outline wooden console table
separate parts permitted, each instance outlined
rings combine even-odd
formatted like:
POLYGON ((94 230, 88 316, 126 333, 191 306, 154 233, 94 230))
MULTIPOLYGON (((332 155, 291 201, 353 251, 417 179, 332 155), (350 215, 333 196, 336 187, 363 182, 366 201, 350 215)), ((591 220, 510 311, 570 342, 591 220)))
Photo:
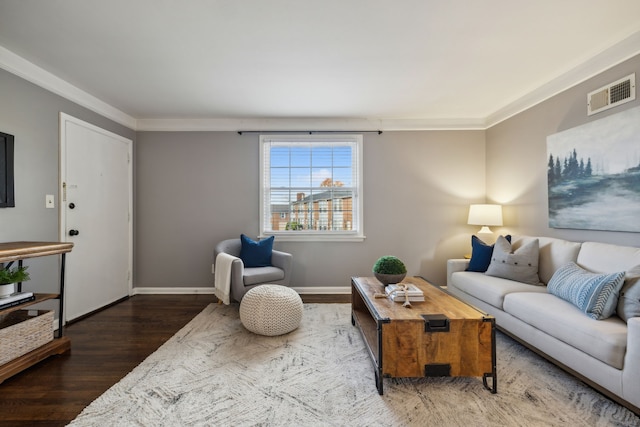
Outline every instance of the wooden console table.
POLYGON ((383 395, 383 377, 482 376, 484 387, 495 394, 497 390, 495 327, 495 318, 457 299, 440 288, 419 277, 405 278, 401 283, 412 283, 424 292, 425 302, 411 302, 412 308, 406 308, 386 297, 376 298, 375 293, 385 293, 382 285, 375 277, 355 277, 351 279, 352 291, 352 324, 360 328, 374 367, 376 384, 379 394, 383 395))
MULTIPOLYGON (((0 314, 5 314, 50 299, 58 299, 59 311, 58 334, 52 341, 28 353, 0 366, 0 383, 6 379, 39 362, 52 355, 64 353, 70 349, 70 340, 63 336, 64 318, 64 300, 65 255, 72 250, 73 243, 59 242, 9 242, 0 244, 0 263, 8 267, 16 261, 22 266, 22 260, 31 258, 54 255, 61 255, 59 286, 59 293, 53 294, 34 293, 35 300, 12 307, 0 310, 0 314)), ((17 290, 21 292, 21 284, 17 290)))

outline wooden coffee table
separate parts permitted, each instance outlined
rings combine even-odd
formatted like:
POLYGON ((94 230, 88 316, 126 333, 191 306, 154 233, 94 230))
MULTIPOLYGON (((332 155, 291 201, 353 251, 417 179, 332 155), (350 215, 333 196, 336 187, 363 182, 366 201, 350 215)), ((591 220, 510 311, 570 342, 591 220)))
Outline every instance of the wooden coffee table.
POLYGON ((360 329, 374 366, 376 384, 379 394, 383 395, 383 377, 422 377, 457 376, 482 377, 484 387, 493 393, 497 392, 495 329, 495 319, 460 300, 420 277, 405 278, 402 283, 411 283, 423 290, 425 297, 425 302, 411 302, 412 308, 403 307, 402 303, 392 301, 385 297, 376 299, 375 294, 385 292, 382 285, 375 277, 353 277, 351 281, 352 291, 352 323, 360 329))

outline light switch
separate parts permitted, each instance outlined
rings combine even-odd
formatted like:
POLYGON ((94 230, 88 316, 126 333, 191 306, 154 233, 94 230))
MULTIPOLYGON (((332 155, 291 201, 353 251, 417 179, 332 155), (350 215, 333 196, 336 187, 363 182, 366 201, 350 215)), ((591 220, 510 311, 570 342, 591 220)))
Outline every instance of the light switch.
POLYGON ((45 204, 46 208, 55 208, 55 200, 54 195, 46 195, 45 204))

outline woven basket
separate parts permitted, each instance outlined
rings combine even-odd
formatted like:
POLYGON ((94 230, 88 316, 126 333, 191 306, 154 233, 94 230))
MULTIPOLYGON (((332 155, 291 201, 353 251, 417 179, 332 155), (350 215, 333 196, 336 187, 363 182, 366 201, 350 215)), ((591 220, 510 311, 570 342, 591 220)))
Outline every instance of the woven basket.
POLYGON ((41 310, 18 310, 0 316, 0 366, 23 355, 53 340, 53 325, 54 315, 53 311, 41 310))

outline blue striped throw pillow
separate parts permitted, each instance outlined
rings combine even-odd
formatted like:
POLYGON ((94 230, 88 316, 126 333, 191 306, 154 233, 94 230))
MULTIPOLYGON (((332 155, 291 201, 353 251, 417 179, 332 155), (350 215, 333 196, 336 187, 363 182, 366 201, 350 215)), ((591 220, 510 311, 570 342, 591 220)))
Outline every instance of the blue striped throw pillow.
POLYGON ((560 268, 554 273, 547 286, 547 291, 575 305, 588 316, 598 321, 612 316, 616 309, 620 290, 624 282, 625 272, 606 274, 597 274, 585 270, 574 263, 570 262, 560 268))

